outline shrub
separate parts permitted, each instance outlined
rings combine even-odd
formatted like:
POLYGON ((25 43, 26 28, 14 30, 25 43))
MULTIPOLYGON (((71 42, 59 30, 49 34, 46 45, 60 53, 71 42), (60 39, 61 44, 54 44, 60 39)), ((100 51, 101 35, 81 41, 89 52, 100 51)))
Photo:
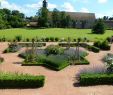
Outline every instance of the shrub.
MULTIPOLYGON (((25 43, 27 42, 23 42, 21 43, 17 43, 22 47, 27 47, 25 46, 32 47, 32 42, 27 43, 29 42, 25 43)), ((38 42, 34 43, 35 45, 36 46, 41 47, 46 46, 46 43, 42 42, 38 42)))
POLYGON ((52 55, 63 54, 64 53, 64 49, 62 47, 55 45, 52 45, 48 46, 45 50, 46 54, 49 55, 54 54, 52 55))
POLYGON ((72 40, 75 42, 78 40, 74 39, 72 40))
POLYGON ((111 46, 109 44, 107 40, 101 42, 100 41, 94 42, 94 46, 99 48, 103 50, 110 50, 111 46))
POLYGON ((43 87, 44 86, 45 78, 44 76, 35 76, 26 74, 22 74, 14 73, 16 74, 8 73, 0 73, 0 88, 32 88, 43 87))
POLYGON ((28 38, 26 38, 26 42, 29 42, 31 40, 28 38))
POLYGON ((19 51, 21 47, 17 44, 15 43, 10 43, 8 48, 5 50, 4 49, 4 53, 11 53, 9 52, 13 53, 19 51))
POLYGON ((45 62, 44 61, 45 65, 46 66, 47 66, 51 68, 51 69, 58 70, 58 71, 63 69, 68 66, 69 66, 68 60, 66 59, 67 58, 61 55, 51 55, 49 56, 44 60, 45 62))
POLYGON ((98 47, 92 46, 88 46, 88 50, 90 50, 96 53, 100 52, 100 49, 98 47))
POLYGON ((15 40, 19 42, 22 40, 22 36, 20 35, 19 35, 15 37, 15 40))
POLYGON ((47 42, 49 42, 50 38, 48 37, 46 37, 45 40, 47 42))
POLYGON ((100 19, 95 23, 95 24, 92 29, 92 33, 97 34, 104 34, 106 29, 105 28, 104 22, 100 19))
POLYGON ((53 42, 55 41, 55 38, 54 37, 50 37, 50 41, 53 42))
POLYGON ((80 77, 81 74, 103 74, 107 72, 107 67, 103 65, 91 65, 93 66, 81 68, 77 74, 77 77, 80 77))
POLYGON ((57 38, 56 36, 55 41, 58 42, 59 40, 58 36, 57 38))
POLYGON ((59 43, 59 46, 66 47, 68 47, 70 44, 70 47, 75 47, 76 45, 76 43, 69 43, 71 44, 67 43, 59 43))
POLYGON ((0 57, 0 65, 4 60, 4 58, 0 57))
POLYGON ((81 74, 80 77, 80 84, 83 85, 105 85, 103 84, 112 85, 113 83, 113 74, 81 74))

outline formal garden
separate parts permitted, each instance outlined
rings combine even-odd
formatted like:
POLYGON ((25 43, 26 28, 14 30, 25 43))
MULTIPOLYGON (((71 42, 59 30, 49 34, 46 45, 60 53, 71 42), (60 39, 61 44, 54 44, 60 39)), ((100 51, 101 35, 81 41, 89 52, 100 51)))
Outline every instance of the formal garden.
MULTIPOLYGON (((50 13, 52 13, 51 22, 48 15, 49 11, 45 5, 38 11, 36 16, 32 17, 25 17, 25 15, 16 10, 0 9, 0 95, 11 95, 3 92, 5 91, 19 93, 18 95, 76 95, 74 94, 81 95, 89 95, 94 92, 95 93, 90 95, 99 95, 98 93, 102 93, 101 95, 107 95, 105 90, 108 90, 109 95, 113 95, 112 91, 113 87, 113 28, 104 25, 104 19, 95 19, 94 24, 89 27, 85 29, 85 24, 90 23, 83 20, 78 21, 82 27, 77 29, 76 24, 78 24, 77 20, 73 20, 70 16, 65 13, 67 12, 60 12, 55 9, 50 13), (30 21, 36 21, 37 23, 35 27, 30 26, 30 21), (25 92, 26 90, 25 94, 20 94, 25 92)), ((108 18, 111 19, 113 18, 108 18)), ((13 94, 16 95, 18 94, 13 94)))

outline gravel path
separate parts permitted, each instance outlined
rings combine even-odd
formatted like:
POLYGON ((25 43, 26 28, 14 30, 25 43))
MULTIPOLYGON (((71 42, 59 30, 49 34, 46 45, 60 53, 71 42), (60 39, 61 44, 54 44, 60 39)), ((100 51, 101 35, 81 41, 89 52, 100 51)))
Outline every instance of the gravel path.
POLYGON ((20 62, 21 62, 24 60, 18 57, 18 53, 16 53, 2 54, 2 51, 8 47, 7 44, 8 43, 0 43, 0 56, 1 56, 5 58, 5 62, 1 64, 0 65, 0 71, 12 72, 27 73, 35 75, 44 75, 46 76, 46 80, 45 85, 43 88, 31 89, 0 89, 0 95, 113 95, 113 86, 106 86, 108 85, 100 86, 95 86, 83 87, 79 87, 75 86, 76 80, 75 81, 75 76, 80 69, 84 67, 90 67, 92 65, 97 64, 102 64, 101 59, 105 54, 109 52, 113 53, 113 44, 111 51, 100 51, 102 52, 95 54, 97 53, 90 52, 88 56, 86 58, 92 63, 88 66, 70 66, 61 71, 58 72, 50 70, 46 68, 39 66, 26 66, 28 67, 21 66, 20 62))

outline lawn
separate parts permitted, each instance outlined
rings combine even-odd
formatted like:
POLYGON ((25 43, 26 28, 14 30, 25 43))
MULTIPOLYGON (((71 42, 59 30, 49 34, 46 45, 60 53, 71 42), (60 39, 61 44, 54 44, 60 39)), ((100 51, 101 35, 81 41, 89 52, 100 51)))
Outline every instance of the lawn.
POLYGON ((111 30, 107 30, 105 34, 101 35, 97 34, 99 35, 93 34, 91 33, 91 29, 69 29, 57 28, 41 29, 26 29, 19 28, 15 29, 12 29, 0 30, 0 38, 5 37, 9 40, 10 39, 12 39, 16 37, 14 36, 20 35, 24 38, 22 39, 31 38, 29 39, 36 37, 40 37, 38 38, 45 37, 54 37, 65 38, 69 37, 74 38, 82 37, 81 38, 87 37, 90 41, 91 39, 91 41, 104 39, 108 37, 113 35, 113 31, 111 30))

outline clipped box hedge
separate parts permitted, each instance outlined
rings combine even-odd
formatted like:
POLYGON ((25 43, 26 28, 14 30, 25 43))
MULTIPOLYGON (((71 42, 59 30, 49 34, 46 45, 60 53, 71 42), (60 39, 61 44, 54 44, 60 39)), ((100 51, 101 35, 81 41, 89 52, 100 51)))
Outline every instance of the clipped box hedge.
POLYGON ((113 85, 113 74, 81 74, 80 77, 80 81, 79 79, 80 85, 90 86, 88 85, 113 85))
MULTIPOLYGON (((25 46, 29 47, 32 47, 32 42, 19 42, 18 44, 23 47, 27 47, 25 46)), ((41 47, 46 46, 46 43, 42 42, 35 42, 35 44, 34 42, 35 46, 41 47)))
POLYGON ((0 73, 0 88, 34 88, 43 87, 44 86, 45 78, 44 76, 36 76, 25 74, 20 74, 14 73, 16 74, 8 73, 0 73))
POLYGON ((68 47, 70 44, 70 47, 74 47, 78 44, 74 43, 60 43, 57 45, 64 47, 68 47))
POLYGON ((76 62, 75 65, 89 65, 91 63, 83 57, 81 57, 79 62, 76 62))
POLYGON ((67 58, 66 60, 65 57, 58 55, 59 56, 55 55, 57 56, 52 55, 50 56, 49 56, 44 60, 44 64, 45 66, 57 71, 59 71, 70 65, 68 61, 67 62, 67 58))
POLYGON ((93 46, 88 46, 88 50, 92 51, 96 53, 99 53, 100 51, 101 50, 97 47, 93 46))

